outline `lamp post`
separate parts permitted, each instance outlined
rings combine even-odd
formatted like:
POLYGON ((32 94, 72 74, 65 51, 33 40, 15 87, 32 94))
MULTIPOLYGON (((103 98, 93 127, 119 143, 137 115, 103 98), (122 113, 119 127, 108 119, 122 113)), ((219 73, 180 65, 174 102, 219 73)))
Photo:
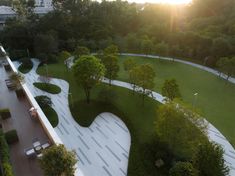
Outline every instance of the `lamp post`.
POLYGON ((193 108, 196 106, 197 96, 198 98, 198 93, 194 93, 193 108))

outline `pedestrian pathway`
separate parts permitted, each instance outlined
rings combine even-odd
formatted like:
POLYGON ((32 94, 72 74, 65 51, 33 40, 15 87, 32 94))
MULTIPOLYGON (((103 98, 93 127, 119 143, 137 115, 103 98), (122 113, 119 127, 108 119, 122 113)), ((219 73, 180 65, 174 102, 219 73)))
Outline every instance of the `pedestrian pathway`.
MULTIPOLYGON (((156 55, 149 55, 141 54, 125 53, 120 53, 120 55, 127 56, 128 56, 145 57, 159 59, 165 60, 178 62, 193 66, 194 67, 204 70, 213 74, 222 78, 227 79, 227 75, 222 73, 221 75, 218 71, 218 70, 213 69, 202 65, 198 64, 183 60, 174 58, 158 56, 156 55)), ((235 84, 235 78, 231 77, 227 80, 230 82, 234 84, 235 84)))
MULTIPOLYGON (((129 155, 130 143, 131 139, 129 131, 126 126, 118 117, 113 114, 106 112, 99 114, 89 128, 83 127, 79 125, 74 119, 71 114, 69 107, 68 101, 69 85, 66 81, 60 79, 56 79, 52 78, 50 83, 57 85, 62 89, 61 93, 57 94, 51 94, 43 91, 33 86, 33 82, 41 82, 36 72, 39 63, 37 60, 33 60, 34 66, 32 70, 29 73, 25 74, 25 81, 31 92, 33 96, 44 95, 50 97, 53 103, 53 107, 57 113, 59 119, 59 123, 55 130, 63 142, 66 147, 70 150, 75 150, 78 160, 79 158, 78 164, 79 172, 76 176, 126 176, 127 174, 128 159, 129 155)), ((16 67, 20 64, 14 63, 16 67)))

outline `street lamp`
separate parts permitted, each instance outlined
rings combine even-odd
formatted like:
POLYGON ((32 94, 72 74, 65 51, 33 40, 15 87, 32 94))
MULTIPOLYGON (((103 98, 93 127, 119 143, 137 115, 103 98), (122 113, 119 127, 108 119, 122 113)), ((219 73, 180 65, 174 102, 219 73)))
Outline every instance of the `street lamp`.
POLYGON ((198 95, 198 93, 194 93, 194 98, 193 105, 193 109, 195 107, 198 95))

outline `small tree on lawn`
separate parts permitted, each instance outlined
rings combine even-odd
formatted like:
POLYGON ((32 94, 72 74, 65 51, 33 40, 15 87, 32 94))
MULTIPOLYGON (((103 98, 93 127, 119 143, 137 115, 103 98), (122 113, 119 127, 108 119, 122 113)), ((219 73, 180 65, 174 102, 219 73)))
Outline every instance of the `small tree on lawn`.
POLYGON ((179 88, 178 84, 177 84, 175 79, 171 79, 169 80, 165 80, 164 84, 162 88, 162 95, 170 99, 171 101, 176 98, 180 98, 181 96, 179 89, 179 88))
POLYGON ((123 63, 124 69, 125 71, 129 71, 135 67, 137 66, 137 65, 133 58, 129 58, 131 59, 126 59, 123 63))
POLYGON ((189 162, 177 162, 170 170, 169 175, 172 176, 197 176, 197 172, 196 169, 194 169, 193 165, 189 162))
POLYGON ((151 65, 149 64, 145 64, 138 66, 136 69, 136 83, 141 89, 142 99, 144 104, 144 100, 145 96, 151 93, 151 89, 155 88, 154 87, 154 83, 155 73, 151 65))
POLYGON ((136 67, 132 68, 129 72, 129 82, 131 83, 133 90, 133 94, 137 86, 138 77, 139 73, 138 74, 139 70, 138 67, 136 67))
POLYGON ((75 165, 77 161, 76 157, 75 152, 67 151, 64 145, 57 145, 59 146, 54 145, 43 152, 43 155, 40 161, 41 168, 43 169, 44 173, 45 176, 74 176, 75 170, 75 165))
POLYGON ((108 47, 104 49, 104 55, 118 55, 118 51, 119 53, 118 48, 116 45, 111 45, 109 46, 108 47))
POLYGON ((78 48, 77 46, 74 52, 75 57, 78 58, 79 58, 83 55, 89 55, 90 54, 90 50, 86 47, 82 46, 78 46, 78 48))
POLYGON ((223 157, 224 152, 220 145, 219 145, 215 143, 205 142, 198 146, 198 147, 195 153, 194 152, 193 160, 192 158, 194 168, 198 170, 198 175, 201 176, 227 176, 229 173, 229 168, 226 166, 225 161, 223 157))
POLYGON ((111 55, 105 55, 102 59, 102 61, 106 69, 106 73, 105 75, 109 80, 109 85, 111 85, 111 81, 116 78, 117 78, 117 76, 119 69, 118 60, 117 56, 111 55))
POLYGON ((90 93, 92 88, 103 79, 103 77, 105 74, 105 68, 101 61, 94 56, 86 56, 84 55, 77 60, 73 66, 73 71, 78 83, 83 89, 85 93, 87 101, 88 104, 90 101, 90 93))

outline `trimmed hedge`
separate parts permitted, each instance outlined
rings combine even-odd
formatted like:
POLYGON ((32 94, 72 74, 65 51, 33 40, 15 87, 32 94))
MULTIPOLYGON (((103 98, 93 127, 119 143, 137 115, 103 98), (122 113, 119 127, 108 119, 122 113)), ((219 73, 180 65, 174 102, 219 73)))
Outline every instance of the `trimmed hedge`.
POLYGON ((5 108, 6 109, 1 109, 0 111, 0 115, 3 120, 7 119, 11 117, 11 114, 9 109, 5 108))
POLYGON ((61 88, 56 85, 48 83, 47 83, 36 82, 32 84, 39 89, 47 92, 53 94, 57 94, 61 92, 61 88))
POLYGON ((20 59, 21 64, 18 69, 20 72, 25 74, 29 72, 33 67, 33 63, 30 58, 24 58, 20 59))
POLYGON ((17 131, 15 130, 11 130, 7 132, 6 131, 5 136, 6 140, 9 145, 12 144, 13 144, 19 141, 18 134, 17 136, 17 131))
POLYGON ((10 159, 9 148, 4 135, 3 131, 0 128, 0 150, 1 148, 0 153, 0 159, 2 167, 3 173, 4 176, 13 176, 13 172, 12 167, 10 161, 10 159))

